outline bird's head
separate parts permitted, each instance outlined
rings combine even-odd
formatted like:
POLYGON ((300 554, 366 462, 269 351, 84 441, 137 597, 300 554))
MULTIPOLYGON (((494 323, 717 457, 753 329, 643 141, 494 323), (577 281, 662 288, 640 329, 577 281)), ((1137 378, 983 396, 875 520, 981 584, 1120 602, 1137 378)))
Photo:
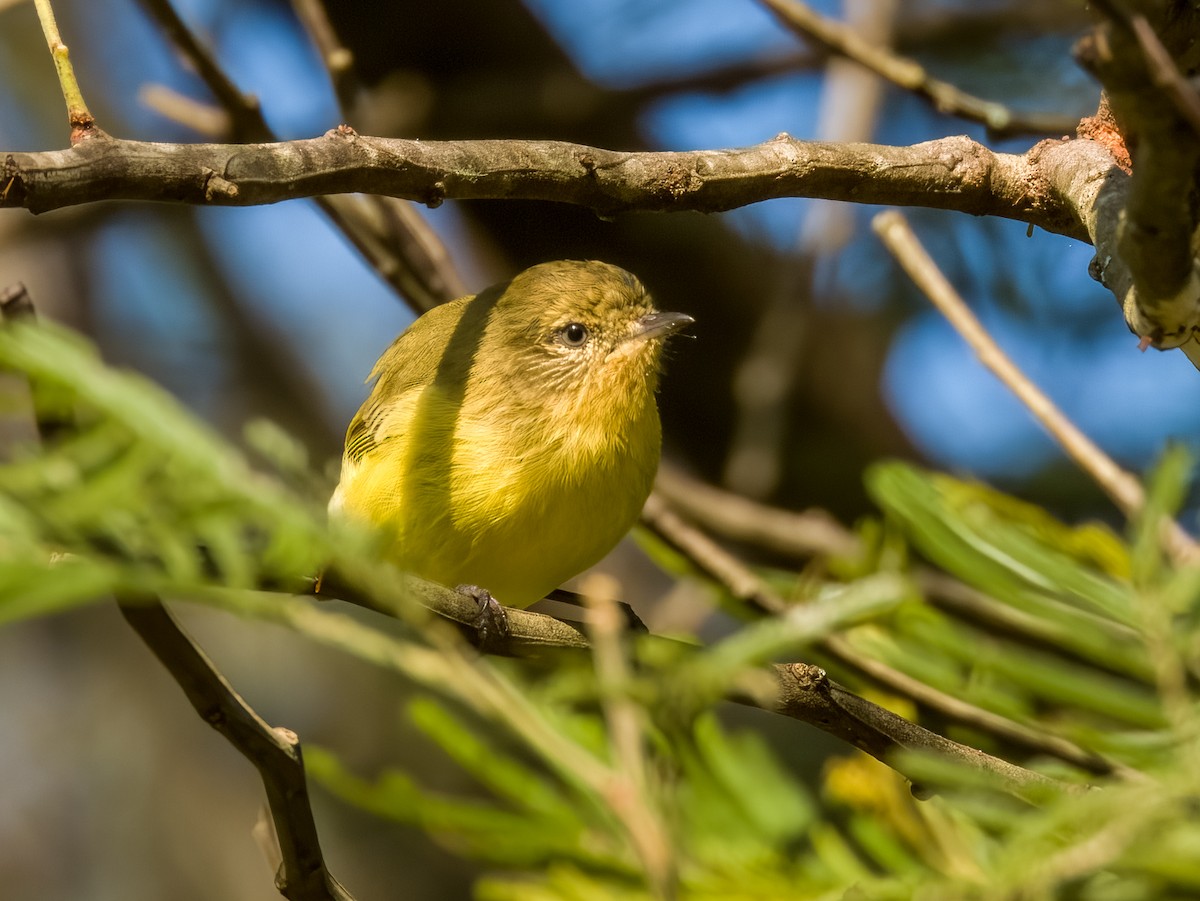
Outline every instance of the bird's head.
POLYGON ((486 357, 503 357, 511 368, 507 373, 509 384, 532 386, 543 400, 611 405, 640 400, 654 393, 665 339, 694 320, 686 314, 657 312, 644 286, 633 274, 613 265, 596 261, 558 261, 532 266, 509 281, 490 312, 484 345, 502 346, 504 352, 486 357))

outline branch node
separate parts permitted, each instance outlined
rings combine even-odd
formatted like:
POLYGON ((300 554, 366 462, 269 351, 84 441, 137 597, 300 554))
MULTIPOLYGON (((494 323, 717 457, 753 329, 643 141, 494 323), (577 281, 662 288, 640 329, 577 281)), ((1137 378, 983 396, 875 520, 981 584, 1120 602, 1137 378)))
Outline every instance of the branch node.
POLYGON ((236 184, 226 179, 211 169, 203 167, 202 172, 205 178, 204 189, 205 202, 211 203, 221 200, 235 200, 239 194, 239 190, 236 184))
POLYGON ((446 196, 446 183, 442 180, 437 180, 424 195, 423 202, 427 208, 434 209, 441 206, 446 196))
POLYGON ((276 726, 271 729, 279 738, 294 749, 299 745, 300 741, 299 737, 296 732, 286 727, 280 726, 276 726))

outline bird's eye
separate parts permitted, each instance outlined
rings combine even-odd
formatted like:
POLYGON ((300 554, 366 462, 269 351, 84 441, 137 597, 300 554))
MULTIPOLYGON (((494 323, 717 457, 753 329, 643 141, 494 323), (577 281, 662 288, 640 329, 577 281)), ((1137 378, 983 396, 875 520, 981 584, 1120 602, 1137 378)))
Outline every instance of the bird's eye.
POLYGON ((580 323, 572 322, 565 326, 560 333, 563 343, 571 347, 578 347, 583 345, 587 341, 588 335, 588 331, 586 327, 580 323))

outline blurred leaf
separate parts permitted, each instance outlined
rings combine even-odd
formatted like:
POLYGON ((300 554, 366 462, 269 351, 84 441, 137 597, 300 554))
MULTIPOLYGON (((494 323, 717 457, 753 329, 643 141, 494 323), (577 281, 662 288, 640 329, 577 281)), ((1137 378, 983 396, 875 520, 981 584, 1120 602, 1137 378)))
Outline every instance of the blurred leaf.
POLYGON ((788 774, 782 771, 760 736, 744 732, 732 737, 723 732, 711 714, 700 717, 694 726, 694 747, 683 749, 684 774, 688 777, 681 787, 678 801, 682 826, 690 835, 690 851, 709 865, 721 868, 761 863, 760 858, 773 856, 801 835, 816 815, 812 802, 788 774))
POLYGON ((528 866, 563 857, 577 859, 592 866, 622 867, 621 859, 605 851, 606 842, 578 817, 561 818, 538 816, 507 810, 485 799, 453 797, 421 789, 409 775, 391 769, 374 780, 367 780, 350 773, 330 750, 310 746, 305 749, 306 766, 311 777, 345 801, 388 819, 419 826, 459 853, 511 866, 528 866))
POLYGON ((1168 447, 1149 475, 1147 482, 1146 503, 1132 524, 1133 556, 1133 578, 1140 585, 1150 585, 1157 581, 1164 563, 1163 541, 1159 531, 1161 524, 1173 517, 1182 507, 1194 461, 1187 449, 1180 444, 1168 447))
POLYGON ((1041 616, 1054 616, 1067 627, 1085 626, 1089 619, 1066 607, 1045 603, 1051 598, 1129 625, 1135 621, 1134 601, 1128 587, 1114 579, 1110 572, 1092 568, 1096 558, 1128 559, 1102 528, 1090 526, 1081 532, 1058 523, 1044 511, 1008 498, 989 489, 941 475, 931 475, 904 463, 875 464, 866 474, 867 487, 878 504, 901 524, 909 538, 927 558, 983 592, 1041 616), (1090 551, 1081 556, 1070 549, 1081 547, 1090 551))
POLYGON ((248 587, 270 578, 291 578, 314 571, 326 553, 321 508, 287 491, 276 481, 251 469, 242 456, 203 426, 158 387, 140 377, 107 368, 84 341, 56 325, 24 322, 0 327, 0 365, 23 372, 37 389, 50 389, 60 413, 68 404, 77 427, 58 435, 51 444, 0 467, 0 491, 10 523, 17 521, 27 539, 54 548, 157 568, 181 585, 203 581, 248 587))
POLYGON ((416 725, 439 745, 461 767, 497 796, 534 815, 569 823, 576 819, 577 811, 571 801, 564 797, 560 788, 551 784, 544 773, 538 773, 497 750, 495 739, 489 742, 475 735, 441 705, 427 698, 418 698, 409 705, 409 716, 416 725))
POLYGON ((926 557, 966 583, 1025 613, 1031 637, 1071 650, 1082 658, 1145 680, 1152 678, 1152 669, 1136 628, 1136 606, 1130 588, 1087 565, 1096 555, 1128 560, 1117 539, 1098 527, 1086 527, 1083 532, 1056 523, 1047 513, 993 491, 941 476, 931 476, 905 464, 891 463, 872 467, 867 477, 871 493, 926 557), (1063 552, 1062 547, 1081 543, 1092 546, 1094 553, 1078 557, 1063 552))
POLYGON ((57 613, 74 607, 108 597, 120 578, 114 568, 95 561, 74 559, 62 559, 53 563, 42 563, 32 560, 15 560, 10 558, 0 560, 0 626, 25 619, 57 613))

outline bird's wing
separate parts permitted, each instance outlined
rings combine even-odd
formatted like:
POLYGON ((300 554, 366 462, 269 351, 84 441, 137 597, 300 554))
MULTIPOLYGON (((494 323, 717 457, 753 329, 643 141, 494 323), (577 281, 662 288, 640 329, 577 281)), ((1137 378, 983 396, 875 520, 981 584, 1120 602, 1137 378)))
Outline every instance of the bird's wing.
POLYGON ((393 342, 376 363, 368 379, 376 382, 369 396, 352 420, 347 430, 344 455, 347 460, 356 463, 373 453, 381 442, 394 437, 395 416, 388 416, 394 405, 407 395, 433 384, 442 366, 450 335, 458 324, 467 303, 473 297, 466 297, 442 305, 427 312, 393 342))

